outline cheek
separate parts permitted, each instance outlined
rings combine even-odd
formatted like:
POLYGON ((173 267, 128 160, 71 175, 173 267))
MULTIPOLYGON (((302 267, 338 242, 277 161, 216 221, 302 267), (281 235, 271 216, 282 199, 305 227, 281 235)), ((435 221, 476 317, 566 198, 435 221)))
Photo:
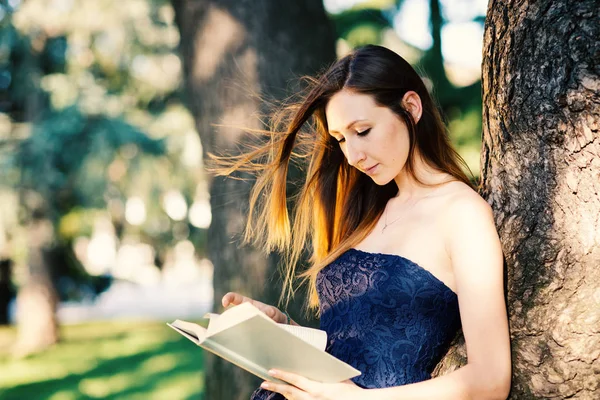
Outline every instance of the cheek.
POLYGON ((390 157, 394 159, 394 161, 399 161, 402 157, 403 154, 408 152, 409 142, 407 133, 402 125, 398 124, 390 124, 386 133, 384 147, 390 155, 390 157))
POLYGON ((342 153, 345 159, 347 160, 347 154, 345 148, 345 146, 343 146, 337 145, 339 146, 342 153))
POLYGON ((402 126, 396 133, 396 137, 394 141, 395 158, 401 161, 406 158, 408 154, 410 146, 410 142, 409 135, 404 126, 402 126))
POLYGON ((397 149, 405 145, 405 133, 403 127, 400 123, 390 122, 384 128, 384 134, 380 137, 386 142, 387 148, 393 147, 397 149))

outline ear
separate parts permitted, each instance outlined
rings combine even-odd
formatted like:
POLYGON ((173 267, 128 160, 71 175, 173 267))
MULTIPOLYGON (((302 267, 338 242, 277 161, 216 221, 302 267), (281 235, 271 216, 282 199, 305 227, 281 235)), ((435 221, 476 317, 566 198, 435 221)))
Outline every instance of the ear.
POLYGON ((415 124, 417 124, 421 118, 422 114, 422 105, 420 97, 416 92, 412 91, 408 91, 403 97, 402 102, 403 107, 412 115, 415 124))

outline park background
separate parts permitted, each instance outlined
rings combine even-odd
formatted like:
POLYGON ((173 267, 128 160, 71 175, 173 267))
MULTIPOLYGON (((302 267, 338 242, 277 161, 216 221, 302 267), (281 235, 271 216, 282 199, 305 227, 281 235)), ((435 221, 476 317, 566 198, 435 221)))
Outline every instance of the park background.
MULTIPOLYGON (((189 56, 189 36, 185 36, 184 0, 1 0, 0 7, 0 321, 0 391, 1 399, 201 398, 206 383, 203 353, 163 324, 175 318, 195 319, 213 308, 213 275, 219 272, 208 257, 209 231, 215 208, 230 205, 237 192, 225 192, 218 199, 209 195, 212 179, 203 169, 203 133, 194 113, 200 100, 185 77, 185 58, 189 56)), ((324 56, 315 50, 313 72, 356 47, 370 43, 384 45, 398 52, 417 68, 436 97, 447 121, 451 139, 478 181, 482 130, 481 68, 483 35, 487 0, 327 0, 306 2, 326 9, 326 19, 310 21, 316 31, 327 25, 333 33, 333 51, 324 56)), ((223 122, 251 125, 241 106, 231 103, 232 114, 221 120, 205 120, 206 127, 223 122)), ((268 13, 267 1, 256 1, 256 7, 243 6, 248 27, 268 13)), ((242 79, 212 79, 212 83, 229 92, 244 85, 244 65, 234 65, 242 79)), ((225 17, 205 40, 216 43, 231 39, 225 17)), ((231 278, 231 289, 239 289, 248 275, 242 270, 231 278)), ((207 52, 199 64, 210 67, 217 55, 207 52)), ((255 294, 268 283, 264 277, 255 280, 255 294)), ((281 97, 285 87, 271 89, 281 97)), ((281 25, 276 34, 294 27, 281 25)))

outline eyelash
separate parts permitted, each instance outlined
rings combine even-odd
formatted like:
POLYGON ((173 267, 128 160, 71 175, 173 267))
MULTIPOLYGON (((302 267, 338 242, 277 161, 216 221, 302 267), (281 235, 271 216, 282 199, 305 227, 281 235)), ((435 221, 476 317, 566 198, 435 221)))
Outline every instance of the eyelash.
MULTIPOLYGON (((361 132, 357 132, 357 135, 361 137, 365 136, 370 132, 371 128, 368 128, 361 132)), ((345 138, 342 137, 340 140, 336 140, 339 142, 337 143, 341 143, 345 141, 345 138)))

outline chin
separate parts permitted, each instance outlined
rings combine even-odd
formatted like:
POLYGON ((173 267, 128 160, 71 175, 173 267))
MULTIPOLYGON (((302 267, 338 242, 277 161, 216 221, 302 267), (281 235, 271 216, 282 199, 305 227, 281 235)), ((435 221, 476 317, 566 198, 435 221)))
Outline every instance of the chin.
POLYGON ((384 177, 374 176, 371 178, 376 185, 380 186, 384 186, 391 182, 392 181, 392 177, 388 179, 384 177))

